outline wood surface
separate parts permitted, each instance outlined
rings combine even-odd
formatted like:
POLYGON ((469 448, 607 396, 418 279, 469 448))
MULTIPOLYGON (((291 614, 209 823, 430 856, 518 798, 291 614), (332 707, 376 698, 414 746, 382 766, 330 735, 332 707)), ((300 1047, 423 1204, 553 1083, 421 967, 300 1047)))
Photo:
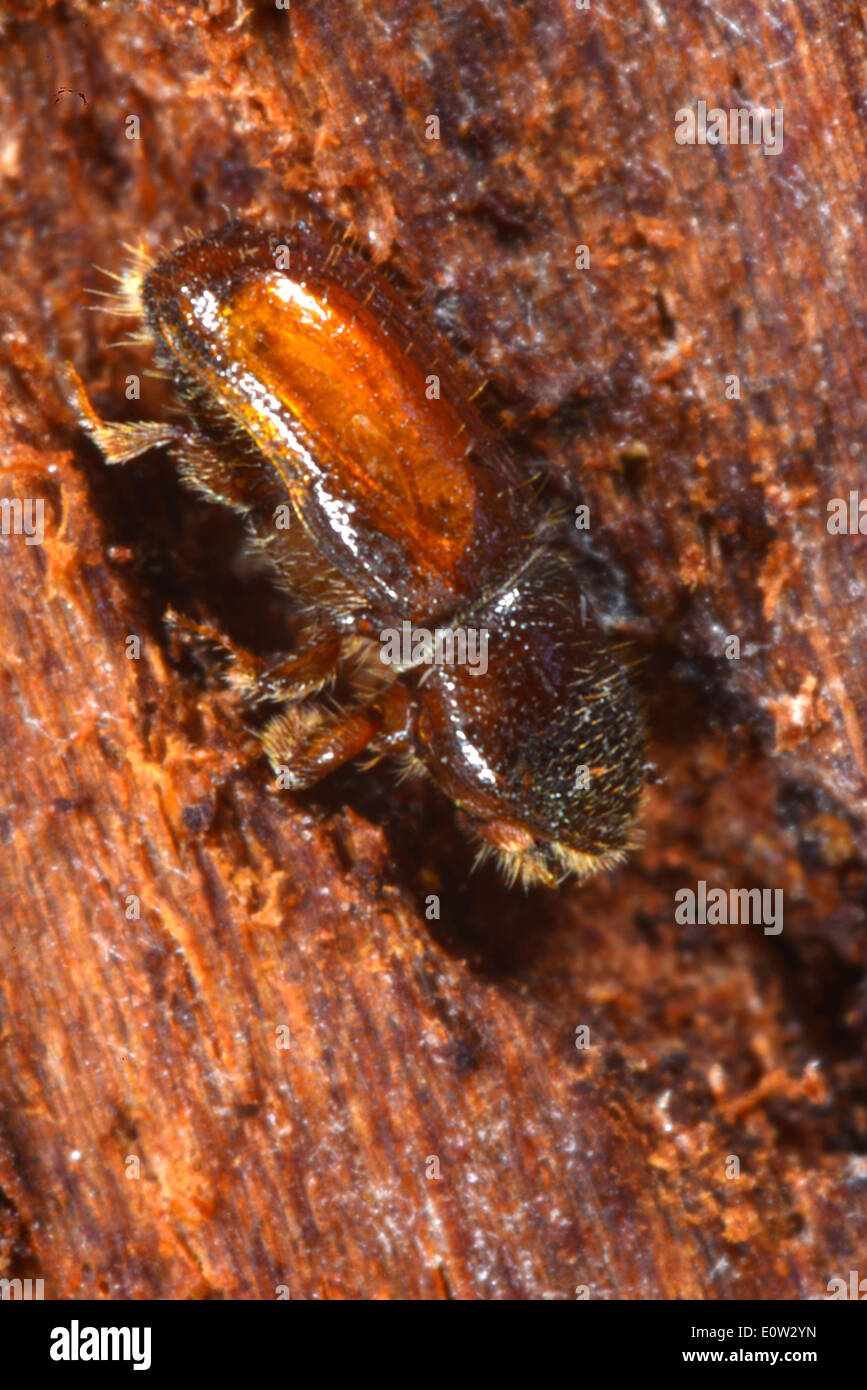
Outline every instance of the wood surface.
POLYGON ((45 499, 45 543, 0 536, 0 1192, 0 1275, 44 1277, 47 1298, 276 1298, 370 1299, 823 1298, 829 1279, 864 1265, 867 1124, 865 938, 865 538, 827 533, 827 501, 862 486, 866 497, 865 11, 859 3, 627 0, 623 4, 447 0, 95 5, 0 6, 0 497, 45 499), (639 850, 617 872, 556 891, 508 891, 490 864, 472 874, 473 851, 453 810, 431 785, 353 769, 302 795, 279 794, 214 661, 172 640, 166 609, 213 621, 262 654, 291 647, 292 626, 266 577, 244 557, 237 520, 184 491, 165 452, 107 470, 65 402, 63 362, 74 362, 106 418, 170 418, 171 384, 145 376, 141 401, 125 400, 125 378, 148 367, 144 348, 111 346, 129 326, 85 307, 138 241, 155 251, 234 212, 278 226, 309 198, 400 277, 487 389, 481 399, 528 474, 547 470, 546 502, 590 506, 591 528, 572 537, 595 605, 635 668, 655 764, 639 850), (699 882, 784 890, 785 928, 677 926, 674 893, 699 882), (676 144, 676 111, 699 102, 784 109, 784 149, 676 144))

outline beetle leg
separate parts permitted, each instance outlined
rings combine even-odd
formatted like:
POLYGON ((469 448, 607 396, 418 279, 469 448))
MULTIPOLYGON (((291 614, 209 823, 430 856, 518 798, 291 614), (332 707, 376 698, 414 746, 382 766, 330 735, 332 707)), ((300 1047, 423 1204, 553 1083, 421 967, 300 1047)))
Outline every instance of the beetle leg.
POLYGON ((172 444, 179 473, 185 482, 209 500, 226 505, 243 514, 249 512, 249 502, 244 489, 249 473, 235 462, 222 457, 216 449, 198 430, 184 429, 173 423, 156 421, 118 422, 102 420, 95 410, 75 369, 67 363, 66 376, 71 402, 84 429, 103 454, 108 464, 124 464, 155 447, 172 444))
POLYGON ((327 636, 297 655, 270 666, 250 654, 240 654, 235 660, 229 674, 230 683, 241 692, 245 698, 254 702, 275 701, 298 701, 321 690, 333 677, 342 653, 342 644, 339 638, 327 636))
POLYGON ((128 423, 102 421, 92 406, 79 376, 71 366, 67 364, 66 374, 71 396, 71 403, 75 408, 83 427, 103 453, 109 464, 120 464, 125 463, 152 448, 176 441, 179 435, 177 426, 165 422, 147 421, 128 423))
POLYGON ((332 634, 317 632, 299 653, 273 664, 237 645, 213 623, 195 621, 168 609, 163 620, 184 640, 210 643, 230 662, 225 676, 228 684, 250 702, 279 701, 297 701, 317 692, 332 678, 341 657, 343 644, 340 638, 332 634))
POLYGON ((261 736, 264 750, 280 780, 278 785, 295 790, 310 786, 372 745, 379 755, 388 752, 406 752, 411 744, 414 708, 411 696, 403 683, 396 682, 370 702, 334 717, 315 707, 293 708, 275 717, 266 727, 261 736))

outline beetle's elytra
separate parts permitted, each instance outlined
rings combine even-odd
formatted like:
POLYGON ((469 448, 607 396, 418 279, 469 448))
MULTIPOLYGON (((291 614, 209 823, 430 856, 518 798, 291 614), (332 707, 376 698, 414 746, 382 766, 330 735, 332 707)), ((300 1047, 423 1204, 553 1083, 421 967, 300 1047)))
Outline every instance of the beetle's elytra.
POLYGON ((244 513, 254 544, 270 558, 279 584, 300 597, 309 616, 309 635, 294 656, 270 670, 235 649, 232 680, 249 695, 283 701, 287 707, 266 726, 262 742, 284 785, 305 787, 364 750, 394 753, 428 774, 467 813, 483 845, 497 850, 511 879, 554 884, 569 870, 583 876, 620 859, 628 847, 642 792, 645 737, 630 686, 588 610, 572 559, 542 526, 500 440, 468 397, 461 371, 414 307, 353 246, 303 222, 283 236, 233 221, 131 274, 121 299, 142 314, 158 359, 183 390, 189 424, 107 424, 96 416, 76 378, 76 402, 83 423, 111 463, 122 463, 156 444, 172 444, 184 479, 201 492, 244 513), (408 624, 412 632, 485 634, 486 668, 429 656, 383 666, 381 639, 408 624), (368 658, 357 697, 337 715, 314 700, 350 655, 357 664, 360 653, 368 658))

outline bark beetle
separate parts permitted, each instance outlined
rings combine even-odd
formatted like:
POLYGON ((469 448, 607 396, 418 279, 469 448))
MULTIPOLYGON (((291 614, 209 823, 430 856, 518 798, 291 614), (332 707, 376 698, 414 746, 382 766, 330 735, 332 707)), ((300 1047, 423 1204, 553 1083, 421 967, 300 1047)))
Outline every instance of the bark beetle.
POLYGON ((0 1273, 43 1274, 51 1297, 274 1297, 419 1298, 666 1297, 823 1297, 828 1279, 856 1267, 865 1231, 865 541, 827 533, 827 502, 859 486, 865 429, 864 23, 856 9, 733 0, 722 13, 682 0, 578 11, 568 1, 274 5, 214 3, 110 8, 54 3, 2 20, 0 366, 3 496, 46 500, 45 544, 4 535, 0 715, 6 762, 0 799, 0 1273), (162 619, 167 607, 216 620, 257 650, 279 650, 292 636, 270 584, 244 560, 235 520, 183 493, 165 457, 107 471, 79 431, 63 397, 61 363, 72 359, 108 417, 157 416, 171 405, 168 383, 145 378, 142 401, 125 401, 124 379, 148 365, 141 348, 112 348, 124 325, 84 310, 95 264, 118 271, 125 242, 160 247, 235 210, 277 224, 308 197, 404 279, 489 388, 484 399, 529 473, 544 466, 557 506, 589 505, 592 529, 575 535, 576 559, 611 630, 631 642, 658 770, 644 821, 644 842, 625 868, 580 888, 510 894, 487 867, 477 873, 453 811, 424 783, 396 787, 387 769, 347 774, 297 799, 274 794, 245 724, 208 662, 173 647, 162 619), (675 926, 674 892, 698 882, 784 889, 785 931, 675 926), (675 112, 703 98, 709 105, 784 108, 784 150, 676 144, 675 112), (441 897, 441 920, 425 918, 428 895, 441 897), (726 659, 725 636, 740 637, 740 660, 726 659))

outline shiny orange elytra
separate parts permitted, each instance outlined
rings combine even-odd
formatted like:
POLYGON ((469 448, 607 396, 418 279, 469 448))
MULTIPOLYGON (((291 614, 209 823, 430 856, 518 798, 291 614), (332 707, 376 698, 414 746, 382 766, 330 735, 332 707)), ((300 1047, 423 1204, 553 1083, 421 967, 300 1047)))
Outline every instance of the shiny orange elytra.
POLYGON ((601 639, 570 557, 536 519, 506 451, 468 396, 461 372, 417 310, 352 245, 301 221, 285 237, 235 221, 134 272, 125 283, 122 302, 142 313, 159 362, 174 378, 188 406, 188 425, 101 422, 75 378, 76 401, 82 422, 110 462, 122 463, 156 444, 171 444, 186 482, 245 515, 253 543, 270 559, 279 584, 301 598, 309 615, 308 637, 294 656, 270 669, 221 640, 233 656, 232 680, 245 694, 286 704, 261 737, 283 786, 306 787, 362 751, 389 752, 427 773, 468 815, 483 847, 498 850, 509 877, 552 885, 570 871, 583 876, 619 860, 628 847, 643 788, 644 734, 626 674, 601 639), (447 638, 439 654, 383 666, 383 637, 405 629, 447 638), (314 698, 351 657, 359 694, 337 715, 314 698), (460 634, 485 634, 486 668, 460 661, 460 634))

